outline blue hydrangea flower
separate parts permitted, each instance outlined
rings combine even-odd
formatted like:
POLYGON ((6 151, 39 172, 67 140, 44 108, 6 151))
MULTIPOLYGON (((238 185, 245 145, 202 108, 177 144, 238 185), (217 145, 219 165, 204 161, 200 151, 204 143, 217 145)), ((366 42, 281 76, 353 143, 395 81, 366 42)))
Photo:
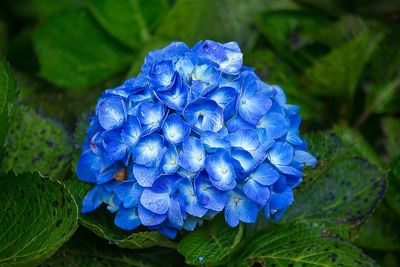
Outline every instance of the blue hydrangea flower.
POLYGON ((132 77, 118 87, 106 90, 99 99, 88 129, 76 170, 78 177, 82 180, 95 185, 83 200, 82 212, 91 212, 104 203, 111 212, 115 213, 115 225, 126 230, 134 230, 142 224, 152 230, 157 230, 173 239, 181 229, 192 231, 204 222, 223 211, 228 226, 235 227, 241 222, 252 223, 260 216, 277 220, 281 218, 289 205, 294 201, 293 190, 302 180, 302 175, 305 165, 315 166, 316 160, 307 150, 307 142, 299 137, 300 116, 298 107, 287 103, 284 91, 278 86, 265 84, 250 67, 243 66, 243 56, 239 47, 235 42, 222 44, 209 40, 199 42, 192 48, 181 42, 173 42, 166 47, 149 53, 137 77, 132 77))

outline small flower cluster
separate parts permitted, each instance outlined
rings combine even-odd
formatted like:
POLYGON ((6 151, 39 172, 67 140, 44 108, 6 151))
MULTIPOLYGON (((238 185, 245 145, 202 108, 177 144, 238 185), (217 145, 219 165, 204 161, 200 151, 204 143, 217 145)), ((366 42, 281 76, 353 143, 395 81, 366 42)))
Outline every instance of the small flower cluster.
POLYGON ((105 202, 111 212, 116 212, 115 223, 120 228, 131 230, 141 225, 156 229, 171 238, 175 237, 178 229, 193 230, 206 219, 223 211, 227 222, 233 228, 241 222, 254 223, 260 210, 269 218, 279 219, 293 200, 293 188, 301 182, 304 165, 314 165, 317 161, 307 150, 306 141, 298 137, 301 118, 298 106, 287 104, 285 94, 279 86, 271 86, 261 81, 252 68, 242 66, 242 54, 236 42, 222 44, 209 40, 201 41, 192 48, 181 42, 173 42, 163 49, 149 52, 138 76, 131 78, 117 88, 106 90, 98 101, 95 115, 91 118, 83 148, 76 171, 81 180, 96 184, 83 200, 82 212, 91 212, 105 202))

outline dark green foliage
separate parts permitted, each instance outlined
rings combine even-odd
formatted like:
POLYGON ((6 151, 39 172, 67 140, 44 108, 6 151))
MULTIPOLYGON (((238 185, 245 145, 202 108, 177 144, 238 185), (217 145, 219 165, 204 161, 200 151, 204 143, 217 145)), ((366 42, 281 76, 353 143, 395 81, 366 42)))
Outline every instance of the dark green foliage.
POLYGON ((61 123, 49 118, 44 117, 36 113, 30 108, 22 106, 16 106, 15 111, 14 119, 11 125, 9 134, 7 138, 5 155, 6 155, 3 166, 4 170, 7 171, 12 169, 18 173, 29 171, 38 171, 43 175, 58 179, 63 179, 69 170, 73 148, 71 145, 71 140, 69 134, 61 123))
POLYGON ((52 16, 43 22, 37 29, 34 37, 35 43, 35 48, 38 55, 41 68, 40 75, 50 82, 62 87, 83 87, 97 83, 124 69, 132 59, 132 54, 113 39, 104 33, 102 29, 98 27, 95 20, 90 16, 89 12, 83 9, 78 9, 74 10, 69 10, 52 16))
POLYGON ((11 120, 12 113, 17 94, 16 87, 16 82, 10 66, 4 59, 0 57, 0 126, 1 124, 0 131, 0 167, 2 162, 4 153, 5 146, 4 144, 8 131, 11 120))
POLYGON ((134 251, 127 249, 121 249, 105 240, 97 237, 93 234, 80 228, 72 238, 57 251, 57 253, 43 264, 40 266, 57 266, 61 265, 66 266, 85 266, 89 267, 100 266, 124 266, 153 267, 162 265, 166 267, 170 266, 169 264, 158 257, 154 255, 150 256, 138 251, 134 251))
POLYGON ((185 256, 187 264, 202 264, 217 263, 222 261, 235 247, 240 242, 243 232, 243 224, 239 224, 239 226, 232 228, 226 224, 223 214, 220 214, 209 223, 208 222, 203 226, 194 232, 190 233, 181 240, 178 247, 178 251, 185 256))
POLYGON ((266 266, 375 266, 375 262, 352 244, 341 237, 333 233, 322 224, 316 223, 307 224, 297 223, 296 224, 278 225, 271 226, 267 229, 255 233, 239 245, 230 256, 228 266, 250 266, 257 263, 266 266))
POLYGON ((24 172, 17 175, 10 173, 0 175, 0 185, 1 189, 0 202, 0 219, 2 223, 0 225, 0 265, 29 266, 40 263, 57 251, 60 246, 71 237, 77 227, 78 212, 76 204, 69 191, 64 184, 58 181, 42 177, 35 173, 30 173, 24 172))

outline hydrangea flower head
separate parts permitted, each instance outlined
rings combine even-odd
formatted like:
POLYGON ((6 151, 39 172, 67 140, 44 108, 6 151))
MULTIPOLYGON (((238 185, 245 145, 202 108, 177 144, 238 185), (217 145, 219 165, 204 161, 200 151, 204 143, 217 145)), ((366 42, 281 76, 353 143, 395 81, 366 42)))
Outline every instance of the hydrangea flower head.
POLYGON ((141 225, 158 230, 173 239, 181 228, 192 231, 206 219, 223 212, 227 223, 233 228, 241 222, 254 223, 259 215, 279 219, 293 200, 293 190, 302 180, 302 172, 305 165, 315 165, 316 159, 308 153, 306 140, 299 138, 300 115, 298 107, 286 103, 285 94, 279 86, 267 84, 260 80, 253 69, 242 65, 243 56, 236 42, 221 44, 210 40, 198 42, 192 49, 182 42, 173 42, 165 48, 151 52, 147 55, 139 75, 128 80, 118 87, 106 90, 98 101, 95 114, 91 119, 76 170, 78 177, 83 181, 96 184, 84 199, 82 212, 91 212, 105 202, 111 212, 116 213, 115 225, 123 229, 132 230, 141 225))

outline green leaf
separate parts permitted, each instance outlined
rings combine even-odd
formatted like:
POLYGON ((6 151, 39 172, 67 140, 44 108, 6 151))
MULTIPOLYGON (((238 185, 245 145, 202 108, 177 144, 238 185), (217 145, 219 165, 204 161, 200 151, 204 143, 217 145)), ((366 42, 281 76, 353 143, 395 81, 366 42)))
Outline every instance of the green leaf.
POLYGON ((0 166, 1 166, 4 154, 4 142, 8 132, 10 121, 10 117, 12 114, 13 107, 17 96, 16 86, 16 82, 10 66, 1 56, 0 59, 0 166))
POLYGON ((398 226, 400 222, 391 208, 387 207, 386 203, 381 203, 377 208, 373 215, 368 219, 358 237, 355 241, 355 245, 365 248, 379 250, 400 250, 400 232, 398 226))
POLYGON ((393 158, 400 154, 400 121, 398 118, 392 117, 384 117, 382 120, 382 129, 386 137, 385 142, 385 147, 388 154, 390 158, 393 158))
POLYGON ((47 19, 37 27, 34 37, 34 42, 40 65, 40 75, 49 81, 59 86, 68 88, 75 87, 85 87, 100 82, 114 74, 123 70, 127 67, 132 59, 130 52, 110 37, 99 26, 87 11, 83 9, 76 9, 55 14, 47 19))
POLYGON ((274 225, 264 230, 257 232, 239 244, 239 245, 230 256, 228 266, 251 266, 255 265, 270 266, 369 266, 375 266, 374 260, 363 254, 361 250, 339 236, 330 232, 327 228, 320 224, 307 224, 297 223, 299 224, 274 225))
POLYGON ((48 17, 53 14, 65 9, 75 8, 78 7, 82 7, 86 4, 84 0, 60 0, 56 1, 48 0, 32 0, 32 5, 33 9, 38 17, 41 19, 48 17))
POLYGON ((0 238, 0 265, 28 266, 32 266, 40 263, 57 251, 60 246, 70 238, 77 228, 78 214, 76 204, 67 188, 59 181, 43 178, 36 174, 30 173, 23 173, 16 175, 11 172, 7 174, 0 174, 0 186, 2 189, 0 196, 0 238))
POLYGON ((262 14, 257 21, 257 25, 263 34, 268 40, 271 46, 283 56, 287 60, 293 64, 298 68, 301 69, 309 65, 313 60, 312 56, 308 53, 301 49, 305 46, 314 43, 314 35, 320 31, 329 21, 326 17, 320 15, 314 12, 299 10, 279 10, 277 11, 270 11, 262 14))
POLYGON ((221 262, 233 249, 240 241, 243 233, 243 225, 240 223, 238 227, 232 228, 225 222, 224 214, 220 214, 211 220, 211 222, 192 232, 185 236, 180 242, 178 246, 178 251, 185 256, 185 262, 188 264, 208 264, 221 262))
POLYGON ((166 0, 122 0, 118 1, 106 0, 87 0, 89 10, 102 26, 114 37, 127 46, 134 48, 140 48, 142 44, 150 39, 152 31, 155 29, 165 16, 168 8, 168 4, 166 0))
POLYGON ((399 155, 395 158, 394 158, 390 165, 390 169, 391 169, 388 175, 389 184, 387 192, 385 197, 388 204, 391 208, 397 215, 398 216, 400 216, 400 155, 399 155))
POLYGON ((353 147, 352 151, 355 156, 360 156, 369 160, 370 162, 382 167, 382 163, 378 156, 372 147, 368 143, 362 134, 358 131, 347 126, 343 125, 336 125, 333 130, 342 138, 346 145, 353 147))
POLYGON ((170 266, 168 263, 153 255, 152 257, 142 255, 129 249, 123 249, 111 244, 105 240, 97 237, 89 231, 83 228, 79 228, 71 239, 66 243, 48 260, 40 266, 85 266, 89 267, 94 266, 136 266, 141 267, 160 266, 162 265, 167 267, 170 266))
POLYGON ((251 27, 253 21, 254 15, 263 10, 265 6, 265 1, 250 0, 246 1, 236 0, 222 0, 218 1, 210 0, 204 0, 200 1, 194 0, 178 0, 170 10, 147 45, 143 49, 132 66, 127 77, 136 76, 139 72, 142 64, 147 53, 153 50, 163 48, 171 42, 176 40, 185 42, 191 47, 199 41, 208 39, 220 42, 236 41, 243 50, 248 50, 255 45, 257 34, 251 27))
MULTIPOLYGON (((79 218, 80 224, 91 230, 100 237, 111 241, 117 245, 124 248, 146 248, 154 246, 160 246, 176 248, 176 244, 158 231, 146 231, 145 227, 131 231, 127 231, 117 227, 114 223, 114 214, 111 214, 103 205, 100 208, 93 212, 84 214, 79 211, 79 218)), ((75 148, 74 157, 72 165, 72 172, 73 174, 65 183, 71 192, 81 211, 83 198, 94 186, 79 180, 76 175, 76 166, 81 153, 81 148, 83 141, 86 137, 86 130, 89 124, 86 118, 90 115, 88 113, 80 119, 75 132, 74 140, 75 148)))
POLYGON ((69 171, 73 148, 70 137, 68 133, 62 124, 54 120, 37 114, 28 107, 18 106, 15 110, 15 120, 11 123, 10 131, 7 137, 5 157, 3 166, 6 171, 13 169, 15 173, 20 173, 30 171, 38 171, 42 174, 53 178, 62 179, 66 174, 69 171))
MULTIPOLYGON (((327 160, 320 160, 314 169, 308 168, 304 173, 303 181, 299 187, 300 190, 295 189, 295 201, 288 209, 282 221, 304 221, 321 222, 330 225, 341 233, 348 235, 349 239, 353 238, 361 224, 364 223, 373 210, 381 200, 386 190, 386 173, 382 171, 377 167, 366 160, 355 157, 351 150, 335 158, 333 156, 327 160)), ((313 146, 316 143, 310 142, 310 151, 318 158, 323 159, 330 150, 322 149, 320 154, 313 146)), ((325 147, 325 144, 318 146, 325 147)))
POLYGON ((305 70, 303 81, 304 87, 310 92, 317 95, 332 97, 345 97, 350 100, 351 100, 355 92, 362 72, 371 55, 382 39, 383 33, 370 32, 360 35, 345 44, 334 49, 329 53, 315 62, 313 66, 305 70))

